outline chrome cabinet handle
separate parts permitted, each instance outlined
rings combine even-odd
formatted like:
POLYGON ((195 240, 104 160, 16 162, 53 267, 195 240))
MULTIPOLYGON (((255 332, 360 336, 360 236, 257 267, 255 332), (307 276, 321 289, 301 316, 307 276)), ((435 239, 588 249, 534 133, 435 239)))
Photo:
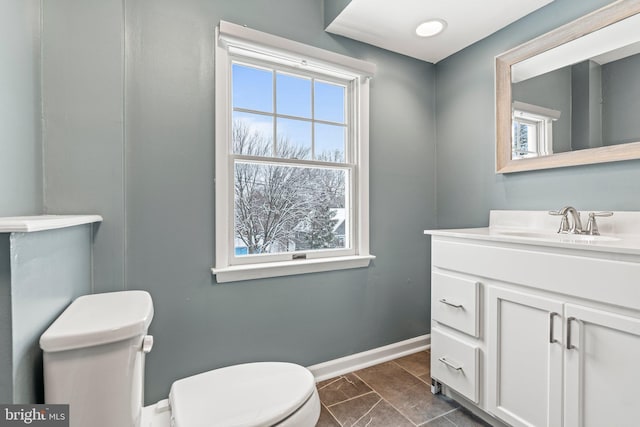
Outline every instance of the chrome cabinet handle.
POLYGON ((438 359, 440 362, 453 369, 457 371, 463 371, 463 370, 462 366, 457 366, 452 363, 445 358, 446 357, 442 357, 438 359))
POLYGON ((566 349, 568 350, 577 349, 577 347, 572 344, 571 341, 571 322, 575 320, 578 320, 574 317, 568 317, 566 322, 567 328, 567 338, 566 349))
POLYGON ((550 314, 549 312, 549 343, 556 343, 559 341, 554 338, 553 328, 554 322, 553 320, 554 316, 560 316, 559 313, 555 312, 551 312, 550 314))
POLYGON ((449 306, 456 308, 462 309, 463 307, 463 305, 459 304, 455 304, 450 302, 443 298, 438 301, 449 306))

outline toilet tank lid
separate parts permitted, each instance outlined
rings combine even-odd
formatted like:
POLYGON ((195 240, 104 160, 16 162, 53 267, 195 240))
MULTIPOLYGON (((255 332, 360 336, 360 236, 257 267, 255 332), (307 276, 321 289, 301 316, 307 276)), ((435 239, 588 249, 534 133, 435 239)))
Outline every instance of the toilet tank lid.
POLYGON ((154 313, 152 300, 150 294, 145 291, 123 291, 82 296, 73 301, 42 335, 40 339, 40 346, 44 352, 56 352, 88 347, 115 342, 146 334, 154 313))

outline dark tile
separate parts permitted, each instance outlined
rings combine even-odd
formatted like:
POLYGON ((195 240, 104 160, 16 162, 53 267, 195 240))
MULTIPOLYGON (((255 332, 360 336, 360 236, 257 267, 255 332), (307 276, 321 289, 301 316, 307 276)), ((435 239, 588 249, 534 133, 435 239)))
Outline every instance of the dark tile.
POLYGON ((435 418, 459 406, 449 399, 443 398, 439 395, 435 396, 431 393, 429 385, 409 373, 393 362, 388 362, 361 370, 354 373, 372 388, 381 396, 415 424, 420 424, 435 418))
POLYGON ((339 379, 341 377, 334 377, 317 383, 316 386, 316 387, 318 390, 323 387, 339 379))
POLYGON ((490 427, 490 424, 487 423, 467 410, 461 407, 457 410, 451 413, 445 415, 445 418, 452 422, 459 427, 490 427))
POLYGON ((327 409, 324 405, 321 405, 321 410, 319 419, 315 427, 341 427, 340 423, 339 423, 327 409))
POLYGON ((359 378, 352 374, 347 374, 337 378, 333 381, 323 385, 322 387, 318 387, 319 394, 321 402, 327 406, 331 406, 337 403, 371 392, 371 389, 359 378))
POLYGON ((375 393, 371 393, 331 406, 330 410, 343 427, 413 427, 412 423, 397 410, 375 393))
POLYGON ((430 375, 430 355, 427 351, 424 351, 416 353, 397 359, 395 359, 394 362, 413 375, 418 377, 426 375, 430 375))
MULTIPOLYGON (((366 414, 357 421, 352 427, 415 427, 412 423, 399 412, 384 400, 382 400, 374 406, 371 411, 366 414)), ((347 423, 343 425, 347 427, 347 423)))
POLYGON ((431 385, 431 378, 430 373, 428 374, 422 375, 418 377, 421 380, 429 385, 431 385))
POLYGON ((420 424, 420 427, 456 427, 456 425, 449 420, 444 416, 441 416, 424 424, 420 424))
POLYGON ((372 392, 335 405, 334 405, 329 409, 335 418, 341 424, 346 427, 354 425, 357 421, 374 408, 374 407, 383 400, 378 394, 372 392))

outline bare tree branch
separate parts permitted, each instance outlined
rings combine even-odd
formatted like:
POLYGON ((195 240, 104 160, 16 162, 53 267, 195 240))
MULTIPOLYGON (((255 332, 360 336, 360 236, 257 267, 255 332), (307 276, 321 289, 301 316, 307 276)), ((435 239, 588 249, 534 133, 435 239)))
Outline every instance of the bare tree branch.
MULTIPOLYGON (((300 240, 298 234, 308 234, 315 230, 315 237, 304 241, 320 248, 331 247, 333 237, 333 227, 335 223, 331 209, 344 207, 345 173, 339 170, 254 163, 237 161, 235 167, 234 176, 235 206, 235 235, 248 249, 249 254, 290 251, 300 240)), ((232 132, 233 153, 270 158, 273 154, 273 146, 270 139, 261 134, 242 121, 234 121, 232 132)), ((309 149, 294 144, 285 138, 279 138, 276 145, 276 155, 280 158, 309 158, 309 149)), ((336 161, 342 153, 337 152, 330 155, 329 161, 336 161)))

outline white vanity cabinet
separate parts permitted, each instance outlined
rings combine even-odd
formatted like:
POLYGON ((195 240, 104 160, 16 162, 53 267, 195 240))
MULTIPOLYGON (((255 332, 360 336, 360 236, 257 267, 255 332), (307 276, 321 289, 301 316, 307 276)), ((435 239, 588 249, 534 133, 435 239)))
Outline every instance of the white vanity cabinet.
POLYGON ((489 317, 488 342, 488 411, 514 426, 638 426, 640 422, 637 412, 640 403, 638 389, 640 382, 640 318, 588 306, 568 303, 564 304, 561 300, 515 291, 502 287, 490 287, 488 291, 488 313, 489 317))
POLYGON ((562 426, 562 379, 563 349, 561 339, 561 316, 563 304, 560 300, 538 296, 501 287, 490 286, 488 290, 487 313, 489 318, 487 334, 488 344, 487 351, 488 411, 514 426, 562 426))
MULTIPOLYGON (((564 357, 565 363, 565 412, 564 423, 565 427, 590 426, 611 426, 628 427, 640 425, 640 390, 640 318, 573 304, 566 304, 564 310, 567 328, 571 327, 570 349, 566 349, 564 357)), ((636 291, 635 299, 640 298, 640 293, 636 291)))
MULTIPOLYGON (((455 396, 511 426, 562 427, 640 426, 640 245, 622 236, 617 244, 615 239, 561 242, 554 235, 550 244, 542 239, 510 238, 490 227, 483 229, 429 231, 432 236, 432 332, 431 363, 432 377, 455 396)), ((516 234, 511 229, 508 235, 525 236, 524 232, 516 234)))
POLYGON ((431 373, 433 377, 450 386, 472 402, 479 403, 480 348, 476 339, 479 335, 479 313, 480 297, 479 293, 480 283, 474 280, 459 274, 434 271, 432 277, 431 310, 432 314, 431 349, 431 373))

